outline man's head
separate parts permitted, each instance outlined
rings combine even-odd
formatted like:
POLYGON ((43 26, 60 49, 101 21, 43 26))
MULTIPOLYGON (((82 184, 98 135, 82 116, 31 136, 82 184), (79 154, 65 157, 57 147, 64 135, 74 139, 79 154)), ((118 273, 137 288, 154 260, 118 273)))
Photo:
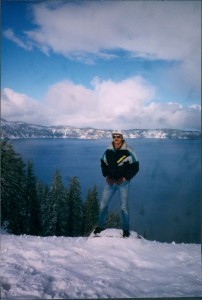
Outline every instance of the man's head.
POLYGON ((122 132, 118 130, 114 130, 112 133, 113 142, 116 147, 118 147, 122 145, 123 141, 123 134, 122 132))
POLYGON ((112 137, 114 140, 115 137, 123 139, 123 133, 119 130, 114 130, 112 133, 112 137))

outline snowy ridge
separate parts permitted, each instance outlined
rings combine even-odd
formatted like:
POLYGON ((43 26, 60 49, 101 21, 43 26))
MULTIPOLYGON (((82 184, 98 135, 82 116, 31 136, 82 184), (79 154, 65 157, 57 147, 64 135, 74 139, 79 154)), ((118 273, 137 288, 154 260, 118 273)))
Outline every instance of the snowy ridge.
MULTIPOLYGON (((89 128, 76 128, 69 126, 43 126, 39 125, 29 124, 25 122, 15 122, 7 121, 1 118, 1 132, 2 138, 15 139, 40 138, 65 138, 88 139, 94 139, 111 138, 112 130, 105 130, 89 128)), ((198 131, 188 131, 173 129, 132 129, 123 131, 125 138, 158 138, 183 139, 198 139, 201 137, 201 133, 198 131)))
MULTIPOLYGON (((122 230, 112 229, 107 229, 96 235, 95 236, 92 232, 91 235, 90 234, 89 238, 99 237, 106 238, 104 237, 117 238, 123 238, 122 234, 122 230)), ((140 239, 140 236, 137 233, 133 231, 131 231, 131 233, 130 238, 134 238, 137 239, 138 237, 138 235, 140 239)), ((142 236, 141 238, 144 239, 142 236)))
POLYGON ((50 237, 18 236, 2 233, 2 261, 1 265, 2 275, 2 299, 75 299, 106 298, 151 297, 202 297, 201 262, 201 252, 200 245, 194 244, 170 244, 138 239, 136 233, 132 232, 130 238, 119 238, 122 230, 112 229, 107 229, 101 238, 67 237, 50 237), (105 235, 115 236, 110 238, 105 235))

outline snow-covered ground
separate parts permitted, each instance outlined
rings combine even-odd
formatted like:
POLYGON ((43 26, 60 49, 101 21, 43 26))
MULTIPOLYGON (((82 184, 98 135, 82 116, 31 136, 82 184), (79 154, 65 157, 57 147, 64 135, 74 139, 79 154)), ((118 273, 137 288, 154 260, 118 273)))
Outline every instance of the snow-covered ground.
POLYGON ((201 261, 201 246, 196 244, 170 244, 138 239, 134 231, 128 239, 121 238, 121 230, 109 229, 103 232, 102 237, 77 238, 63 237, 41 237, 8 235, 4 231, 1 236, 1 252, 2 256, 1 265, 2 289, 1 293, 2 299, 41 299, 96 298, 159 297, 197 297, 202 296, 201 261))

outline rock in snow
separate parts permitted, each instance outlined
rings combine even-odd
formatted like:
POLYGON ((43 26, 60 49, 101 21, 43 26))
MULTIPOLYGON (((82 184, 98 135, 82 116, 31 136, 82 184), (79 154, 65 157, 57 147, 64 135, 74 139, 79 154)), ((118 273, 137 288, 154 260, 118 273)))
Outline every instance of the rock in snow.
POLYGON ((107 229, 101 238, 86 237, 37 237, 24 235, 20 236, 10 235, 3 232, 1 240, 2 256, 1 270, 2 278, 2 299, 76 299, 109 298, 180 297, 202 297, 201 260, 201 249, 199 244, 171 244, 141 239, 137 239, 137 234, 132 231, 129 239, 120 238, 122 231, 117 229, 107 229))

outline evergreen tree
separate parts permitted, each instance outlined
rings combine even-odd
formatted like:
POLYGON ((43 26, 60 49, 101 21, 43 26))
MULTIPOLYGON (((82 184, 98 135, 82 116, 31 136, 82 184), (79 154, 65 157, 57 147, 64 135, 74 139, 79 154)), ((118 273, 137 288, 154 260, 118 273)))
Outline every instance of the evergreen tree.
POLYGON ((48 224, 48 232, 50 235, 63 236, 61 235, 67 236, 68 234, 68 218, 67 214, 68 210, 67 196, 59 170, 56 170, 55 175, 54 173, 51 189, 49 193, 47 198, 48 218, 49 219, 48 224))
POLYGON ((80 184, 77 177, 73 177, 71 180, 68 195, 69 215, 68 226, 69 232, 69 236, 78 236, 82 235, 83 215, 83 206, 81 198, 81 191, 80 184))
POLYGON ((110 228, 114 228, 119 229, 121 228, 121 224, 120 215, 117 213, 110 213, 107 218, 106 223, 106 227, 110 228))
MULTIPOLYGON (((41 195, 42 199, 41 204, 41 219, 42 235, 45 236, 53 235, 52 222, 53 209, 52 204, 53 206, 51 195, 50 187, 46 184, 41 195)), ((40 196, 40 185, 39 187, 38 193, 40 196)))
POLYGON ((55 199, 56 208, 57 214, 56 231, 56 235, 59 236, 67 236, 68 232, 68 214, 67 216, 68 210, 68 203, 67 194, 63 184, 62 176, 60 174, 59 170, 57 170, 54 177, 54 180, 52 188, 52 194, 54 195, 55 199))
POLYGON ((84 204, 84 216, 83 220, 84 222, 83 226, 84 230, 84 235, 86 235, 90 233, 93 229, 97 223, 98 221, 99 212, 98 195, 96 186, 95 185, 92 191, 91 190, 91 189, 88 190, 86 202, 84 204))
POLYGON ((40 234, 40 209, 37 196, 36 182, 36 178, 33 171, 33 165, 32 161, 28 161, 27 169, 27 173, 26 188, 25 192, 26 202, 26 232, 27 234, 36 235, 40 234))
POLYGON ((1 220, 2 224, 7 224, 7 228, 11 233, 18 234, 25 233, 26 229, 25 219, 26 217, 26 207, 25 194, 24 192, 26 184, 25 166, 20 155, 17 154, 14 150, 12 145, 4 140, 1 144, 1 209, 2 207, 1 216, 1 220))
POLYGON ((42 182, 39 180, 38 179, 36 186, 37 199, 39 206, 39 212, 40 228, 40 235, 43 235, 43 229, 44 215, 46 215, 42 213, 44 213, 44 203, 46 199, 45 196, 45 188, 43 186, 42 182))
POLYGON ((45 236, 51 236, 56 235, 56 228, 57 218, 56 205, 52 192, 52 188, 51 186, 47 195, 46 201, 47 205, 47 215, 45 219, 46 222, 44 230, 45 236))
POLYGON ((44 187, 41 181, 38 181, 37 186, 37 198, 39 203, 40 209, 40 218, 41 230, 41 234, 42 236, 46 236, 49 235, 49 222, 50 220, 49 215, 49 211, 52 210, 51 205, 49 205, 48 201, 50 193, 50 189, 48 185, 46 183, 44 187))

